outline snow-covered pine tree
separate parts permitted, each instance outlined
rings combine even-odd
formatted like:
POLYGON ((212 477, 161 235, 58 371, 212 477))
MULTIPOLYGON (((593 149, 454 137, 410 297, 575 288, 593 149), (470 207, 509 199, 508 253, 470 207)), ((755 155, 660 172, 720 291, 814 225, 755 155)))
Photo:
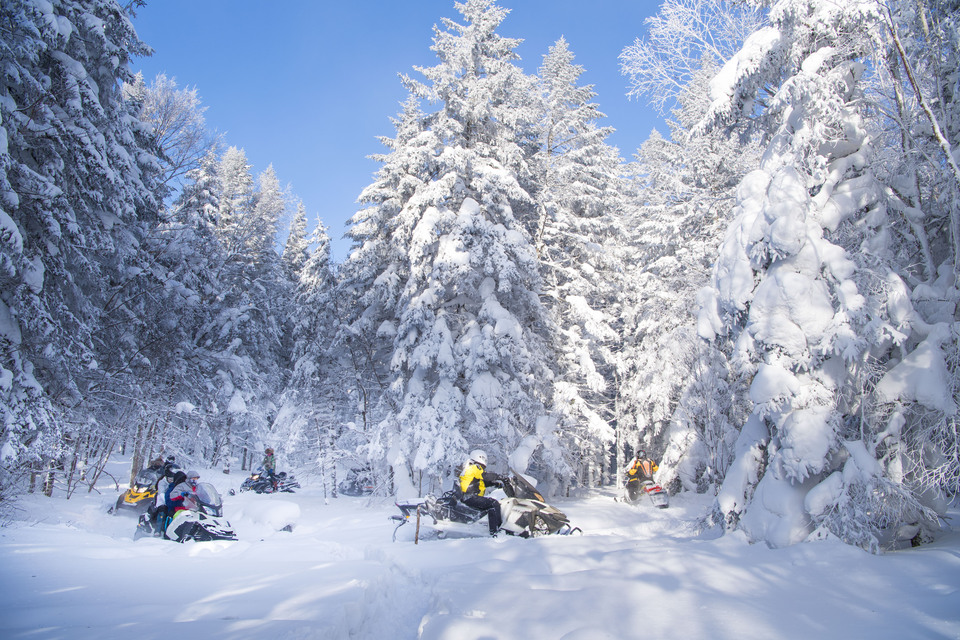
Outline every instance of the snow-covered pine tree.
POLYGON ((739 179, 760 160, 756 142, 731 140, 716 132, 693 136, 689 132, 702 118, 709 104, 706 85, 718 70, 716 62, 706 53, 685 89, 678 93, 669 126, 669 140, 655 131, 637 153, 642 197, 633 227, 634 259, 626 279, 625 333, 620 362, 621 387, 618 402, 618 424, 627 447, 642 446, 660 460, 659 480, 673 490, 682 487, 701 490, 720 481, 730 460, 736 425, 742 414, 727 398, 736 396, 729 391, 738 380, 730 374, 723 354, 712 345, 703 344, 696 332, 695 293, 707 284, 716 249, 725 230, 739 179))
POLYGON ((620 244, 625 235, 622 220, 626 206, 625 190, 621 177, 622 166, 616 151, 604 141, 613 129, 597 125, 604 116, 593 101, 596 95, 592 86, 577 86, 584 69, 573 63, 574 56, 563 37, 550 48, 539 71, 545 100, 540 133, 541 148, 536 158, 540 171, 538 195, 540 216, 535 233, 535 243, 544 281, 542 297, 554 320, 557 361, 551 408, 559 421, 559 429, 566 448, 577 460, 577 474, 581 483, 590 486, 609 478, 609 451, 613 446, 614 376, 613 352, 616 348, 623 253, 620 244))
MULTIPOLYGON (((896 419, 881 423, 869 408, 869 389, 907 337, 900 278, 891 270, 888 219, 882 188, 871 170, 872 148, 860 114, 862 62, 882 35, 881 6, 873 1, 838 3, 815 0, 780 0, 770 8, 770 26, 755 32, 712 82, 709 122, 731 125, 751 115, 772 134, 760 167, 740 182, 734 216, 715 266, 713 284, 701 293, 700 332, 709 339, 724 334, 736 341, 730 356, 744 374, 753 376, 748 396, 754 407, 737 440, 734 463, 727 473, 716 505, 727 526, 742 529, 753 539, 780 546, 805 539, 816 529, 873 550, 895 543, 906 528, 935 525, 935 516, 891 470, 887 438, 902 426, 896 419), (773 96, 759 104, 760 90, 773 96)), ((924 342, 926 356, 935 362, 942 334, 933 327, 924 342)), ((953 415, 957 408, 947 393, 928 389, 943 414, 953 415)), ((892 400, 918 380, 904 372, 905 384, 891 383, 892 400)))
POLYGON ((149 88, 138 73, 133 82, 122 85, 127 101, 140 107, 136 115, 148 126, 148 135, 158 155, 161 176, 158 196, 164 199, 159 223, 145 239, 142 250, 153 258, 148 272, 156 282, 149 295, 152 305, 141 309, 143 356, 150 364, 137 370, 137 392, 128 395, 139 408, 139 419, 118 420, 117 440, 133 446, 132 473, 136 473, 142 461, 160 451, 183 454, 188 450, 186 431, 206 431, 195 427, 210 406, 203 390, 210 388, 209 361, 195 342, 196 333, 219 308, 217 278, 224 262, 223 246, 215 227, 220 195, 216 151, 220 138, 206 130, 204 111, 195 89, 178 89, 175 81, 160 74, 149 88))
MULTIPOLYGON (((401 112, 393 121, 397 136, 380 140, 389 152, 370 156, 381 165, 374 182, 363 190, 358 200, 364 207, 351 218, 347 235, 353 243, 349 255, 338 271, 338 312, 341 322, 336 340, 350 355, 353 369, 351 393, 355 394, 358 428, 366 434, 383 419, 390 375, 390 361, 397 329, 400 297, 409 275, 408 249, 417 220, 417 207, 406 205, 426 180, 423 170, 434 153, 434 138, 426 129, 426 123, 418 99, 411 95, 402 105, 401 112)), ((384 478, 389 475, 382 452, 371 457, 384 468, 380 469, 384 478)))
POLYGON ((284 388, 289 355, 284 342, 284 326, 292 289, 284 273, 276 246, 276 232, 286 203, 274 173, 269 169, 261 175, 261 188, 257 192, 244 152, 231 147, 217 162, 215 176, 205 176, 195 191, 188 185, 187 193, 197 195, 193 215, 203 217, 215 202, 214 223, 219 245, 211 257, 207 303, 201 321, 195 329, 195 348, 199 350, 208 383, 196 391, 202 396, 197 405, 201 409, 193 419, 193 441, 185 444, 196 455, 228 469, 237 453, 260 449, 267 437, 276 412, 275 400, 284 388), (207 188, 214 188, 213 198, 201 198, 207 188))
POLYGON ((558 475, 569 472, 552 422, 543 411, 552 374, 548 365, 550 318, 539 300, 540 280, 529 230, 536 219, 534 200, 523 184, 532 184, 533 171, 528 163, 537 119, 535 83, 515 65, 517 41, 495 33, 508 12, 488 0, 470 0, 456 5, 467 24, 444 20, 445 31, 436 27, 432 49, 440 61, 435 67, 419 68, 426 82, 406 81, 416 97, 438 104, 438 110, 425 116, 422 133, 414 138, 426 157, 410 184, 413 192, 395 205, 409 224, 410 241, 396 274, 401 277, 391 364, 395 373, 390 391, 395 405, 377 433, 375 454, 392 465, 397 483, 411 482, 415 473, 438 479, 455 470, 465 453, 477 445, 488 448, 494 461, 524 470, 531 464, 558 475))
POLYGON ((198 433, 207 433, 208 416, 217 414, 213 390, 217 388, 217 365, 210 348, 213 342, 209 334, 215 317, 220 314, 224 291, 220 279, 226 258, 225 248, 215 226, 221 192, 218 175, 219 160, 211 149, 195 169, 187 172, 181 192, 151 237, 148 245, 156 256, 154 271, 165 278, 165 288, 156 294, 162 302, 156 314, 146 323, 160 333, 158 344, 168 357, 155 360, 153 368, 145 378, 153 381, 157 392, 144 399, 149 403, 147 414, 157 426, 150 433, 137 435, 137 424, 131 421, 126 439, 147 450, 145 456, 161 451, 180 455, 193 454, 192 448, 198 433))
POLYGON ((293 346, 289 382, 280 402, 280 408, 272 429, 272 438, 282 444, 288 459, 318 465, 326 494, 336 496, 338 462, 346 455, 357 456, 357 442, 348 426, 354 419, 355 404, 348 401, 353 390, 347 382, 352 374, 349 358, 335 341, 340 328, 336 298, 339 292, 332 265, 330 241, 326 228, 318 224, 309 241, 313 248, 299 274, 290 319, 293 346), (348 443, 340 442, 341 435, 349 430, 348 443))
POLYGON ((271 163, 258 177, 258 189, 252 214, 251 237, 254 261, 275 270, 278 265, 280 256, 277 251, 277 238, 281 224, 286 216, 288 196, 281 186, 271 163))
POLYGON ((299 201, 292 219, 282 255, 283 262, 287 269, 289 276, 296 280, 310 256, 310 243, 306 235, 307 223, 306 211, 302 201, 299 201))
MULTIPOLYGON (((143 294, 151 285, 140 243, 157 214, 156 188, 157 166, 144 130, 120 92, 121 83, 134 80, 128 66, 129 56, 147 53, 123 10, 117 2, 70 0, 53 4, 11 0, 0 5, 0 65, 4 69, 0 84, 0 260, 2 265, 0 402, 3 416, 0 444, 4 469, 0 485, 10 486, 12 470, 71 464, 59 456, 67 443, 78 455, 110 415, 96 404, 107 394, 125 391, 108 385, 110 375, 127 373, 141 362, 135 306, 147 304, 143 294)), ((118 375, 110 384, 128 384, 118 375)))
POLYGON ((255 227, 252 213, 255 187, 251 167, 243 150, 230 146, 219 159, 218 181, 221 191, 219 198, 220 207, 218 213, 217 226, 231 259, 241 262, 248 249, 258 241, 255 237, 255 227))
POLYGON ((719 134, 689 135, 708 105, 707 86, 719 63, 738 51, 746 35, 763 23, 764 15, 760 8, 717 0, 665 0, 658 13, 647 20, 649 34, 623 50, 620 57, 622 73, 630 78, 631 96, 642 98, 668 118, 669 137, 655 130, 639 150, 634 168, 639 199, 632 228, 632 264, 624 281, 623 347, 618 360, 620 386, 617 398, 617 423, 621 457, 640 445, 660 460, 659 479, 673 490, 681 488, 703 490, 722 479, 729 456, 726 444, 738 421, 730 385, 735 383, 720 349, 700 342, 695 329, 695 293, 707 282, 717 245, 728 220, 725 215, 738 180, 758 160, 751 142, 743 146, 719 134))

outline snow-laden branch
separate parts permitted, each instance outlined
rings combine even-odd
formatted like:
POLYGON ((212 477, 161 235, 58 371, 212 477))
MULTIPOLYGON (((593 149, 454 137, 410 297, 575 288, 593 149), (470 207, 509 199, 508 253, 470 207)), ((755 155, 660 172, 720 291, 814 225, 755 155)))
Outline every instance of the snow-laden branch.
POLYGON ((914 92, 919 105, 930 122, 935 137, 946 157, 946 161, 951 171, 956 186, 960 189, 960 169, 953 154, 952 145, 943 132, 937 119, 923 93, 910 63, 896 27, 889 14, 887 26, 898 54, 904 67, 909 82, 914 92))

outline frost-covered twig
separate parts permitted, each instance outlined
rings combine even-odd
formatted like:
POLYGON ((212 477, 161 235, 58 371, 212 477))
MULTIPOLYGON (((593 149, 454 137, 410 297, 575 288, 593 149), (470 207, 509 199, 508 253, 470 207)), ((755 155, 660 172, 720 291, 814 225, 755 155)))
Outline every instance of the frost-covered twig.
POLYGON ((891 19, 887 26, 902 62, 910 84, 914 91, 919 104, 930 122, 936 139, 946 157, 946 161, 949 165, 957 187, 960 189, 960 169, 954 157, 951 144, 942 131, 936 117, 923 94, 910 64, 896 28, 891 19))
MULTIPOLYGON (((953 154, 952 146, 944 134, 935 115, 923 94, 908 58, 892 16, 888 7, 887 14, 887 27, 910 84, 915 94, 918 103, 929 121, 938 144, 945 155, 945 160, 951 171, 956 188, 960 192, 960 169, 953 154)), ((960 222, 956 208, 951 213, 951 233, 955 247, 960 246, 960 222)), ((960 257, 955 257, 955 266, 957 261, 960 257)))

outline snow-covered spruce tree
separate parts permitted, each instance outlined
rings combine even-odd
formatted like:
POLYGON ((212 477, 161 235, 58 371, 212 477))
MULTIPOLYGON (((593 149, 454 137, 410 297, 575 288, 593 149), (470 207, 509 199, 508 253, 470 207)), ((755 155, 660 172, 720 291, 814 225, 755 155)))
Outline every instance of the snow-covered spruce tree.
MULTIPOLYGON (((372 426, 381 422, 389 399, 390 362, 399 317, 401 293, 409 275, 408 249, 412 242, 412 233, 417 221, 418 210, 415 204, 406 205, 429 178, 423 172, 435 150, 433 136, 426 131, 425 117, 416 98, 411 95, 402 105, 401 112, 393 121, 397 136, 380 140, 389 152, 372 155, 372 159, 382 164, 373 183, 364 189, 358 200, 364 207, 351 218, 347 234, 352 244, 349 255, 338 271, 338 286, 341 294, 337 299, 338 316, 341 320, 336 341, 350 356, 353 372, 348 378, 352 383, 346 391, 353 398, 356 414, 352 419, 363 434, 371 434, 372 426)), ((371 462, 379 463, 378 475, 389 477, 389 470, 384 455, 373 455, 371 462)))
POLYGON ((637 188, 641 196, 632 226, 633 259, 624 288, 625 301, 623 345, 619 360, 620 388, 617 411, 618 438, 628 456, 638 444, 661 460, 658 479, 673 490, 681 488, 704 490, 722 480, 743 409, 728 399, 738 397, 730 387, 738 385, 718 344, 704 344, 696 334, 695 293, 707 283, 740 178, 758 163, 758 145, 750 139, 732 140, 718 132, 690 135, 709 105, 707 88, 720 63, 739 51, 745 37, 764 22, 764 14, 759 8, 718 0, 666 0, 656 15, 646 21, 650 33, 621 52, 621 71, 630 78, 631 96, 644 99, 667 118, 668 138, 654 131, 637 153, 637 188))
POLYGON ((729 221, 727 213, 732 209, 737 182, 760 161, 756 142, 729 139, 717 131, 694 136, 689 133, 708 108, 707 84, 719 69, 711 57, 705 54, 684 91, 678 93, 669 126, 669 140, 654 131, 637 154, 642 197, 633 228, 634 257, 625 280, 624 344, 620 357, 621 386, 618 401, 618 424, 626 447, 642 446, 660 459, 659 481, 675 491, 681 487, 703 491, 720 481, 732 455, 732 445, 743 410, 727 399, 735 396, 729 388, 739 382, 730 372, 722 352, 713 345, 703 343, 696 331, 696 292, 707 284, 718 244, 729 221))
POLYGON ((134 444, 135 450, 145 449, 144 457, 162 451, 182 456, 193 453, 193 434, 207 431, 207 416, 214 413, 217 365, 209 347, 213 344, 208 334, 215 318, 220 314, 225 288, 220 279, 226 259, 225 247, 216 229, 221 190, 218 175, 219 159, 211 149, 195 169, 187 172, 182 190, 151 237, 149 245, 156 255, 155 269, 166 277, 162 294, 158 293, 163 303, 147 324, 165 332, 160 343, 170 358, 156 361, 148 378, 155 379, 159 397, 149 396, 149 420, 156 423, 156 428, 147 433, 132 430, 125 438, 134 444))
POLYGON ((299 279, 300 274, 310 255, 310 242, 307 237, 306 232, 307 226, 306 211, 302 201, 299 201, 292 219, 282 255, 283 262, 288 271, 288 275, 295 280, 299 279))
POLYGON ((219 159, 219 165, 217 169, 218 181, 221 191, 219 197, 219 210, 217 216, 217 226, 230 257, 242 262, 241 256, 258 241, 252 213, 255 187, 250 165, 243 150, 230 146, 219 159))
MULTIPOLYGON (((234 457, 262 447, 276 413, 275 399, 284 387, 289 355, 285 349, 284 326, 292 290, 275 247, 277 228, 285 207, 285 200, 274 173, 269 169, 260 176, 260 190, 255 190, 250 168, 242 151, 231 147, 216 164, 215 180, 205 180, 206 186, 215 188, 214 232, 220 244, 210 258, 209 285, 206 290, 204 314, 194 331, 193 345, 208 383, 196 389, 198 411, 192 416, 194 439, 186 445, 192 454, 229 469, 234 457)), ((196 204, 206 210, 211 200, 198 199, 196 204)))
POLYGON ((265 264, 269 263, 271 267, 276 267, 280 257, 276 249, 277 238, 281 223, 286 216, 288 195, 280 184, 272 165, 270 165, 257 177, 258 189, 252 214, 253 221, 250 238, 255 262, 265 264))
POLYGON ((208 363, 194 341, 196 330, 216 312, 219 289, 216 279, 223 261, 223 246, 215 231, 220 189, 216 173, 218 136, 208 133, 196 90, 179 90, 174 81, 160 74, 149 88, 138 73, 133 83, 124 83, 123 91, 127 101, 140 107, 136 115, 148 126, 148 134, 160 162, 160 196, 165 201, 158 224, 145 239, 140 251, 152 257, 148 272, 156 284, 148 294, 152 304, 141 308, 137 315, 141 319, 142 361, 149 363, 136 371, 137 390, 126 395, 128 407, 122 410, 113 436, 132 456, 131 474, 135 474, 146 460, 160 452, 183 454, 188 450, 185 429, 195 428, 208 404, 201 390, 209 388, 208 363), (136 409, 137 420, 126 415, 136 409))
POLYGON ((894 277, 889 268, 887 214, 879 184, 870 168, 872 148, 858 111, 860 78, 880 25, 877 2, 836 3, 813 0, 783 0, 770 7, 770 26, 757 30, 711 83, 712 104, 706 121, 731 125, 751 115, 771 136, 759 170, 749 173, 738 186, 736 208, 714 268, 713 284, 701 292, 700 333, 705 337, 729 336, 735 345, 729 356, 742 373, 753 376, 748 396, 754 407, 738 438, 734 459, 718 496, 717 510, 727 527, 741 529, 752 539, 782 546, 806 539, 816 530, 875 551, 894 542, 902 525, 934 525, 934 516, 885 466, 885 435, 896 425, 875 422, 864 406, 875 363, 882 367, 902 337, 896 294, 881 286, 894 277), (758 105, 761 90, 773 96, 758 105))
POLYGON ((109 418, 103 394, 124 393, 122 375, 108 386, 106 378, 137 364, 141 347, 135 306, 148 304, 143 292, 150 287, 140 246, 146 230, 156 217, 156 163, 143 128, 121 95, 120 84, 133 79, 128 67, 129 56, 146 52, 119 3, 107 1, 66 1, 53 4, 12 0, 0 6, 0 66, 3 70, 0 106, 0 302, 2 361, 0 392, 3 417, 0 439, 4 471, 0 486, 8 486, 17 469, 62 466, 61 451, 68 438, 75 449, 109 418))
POLYGON ((613 129, 596 126, 603 115, 592 101, 596 95, 592 86, 577 86, 584 68, 573 63, 574 56, 563 38, 552 45, 539 70, 544 99, 537 163, 540 171, 538 197, 540 218, 535 233, 535 244, 544 281, 542 299, 552 315, 556 329, 554 350, 558 355, 551 408, 558 421, 563 444, 575 459, 580 484, 593 485, 609 479, 609 452, 613 445, 614 373, 613 354, 616 348, 623 255, 621 243, 625 235, 622 220, 626 204, 621 163, 616 151, 604 141, 613 129))
POLYGON ((464 454, 475 446, 487 447, 496 466, 560 475, 569 473, 552 421, 545 416, 544 405, 552 375, 548 363, 550 319, 539 299, 540 278, 527 222, 536 221, 534 199, 522 185, 531 183, 533 172, 528 164, 538 112, 529 104, 536 96, 534 82, 515 65, 517 40, 501 37, 495 31, 508 12, 488 0, 473 0, 455 5, 467 23, 444 20, 445 30, 435 29, 433 49, 440 63, 420 70, 425 82, 406 81, 416 97, 438 104, 438 110, 427 115, 414 145, 426 152, 409 196, 396 203, 410 235, 396 275, 401 278, 391 363, 394 373, 390 390, 394 405, 379 427, 371 454, 391 465, 399 488, 422 475, 440 480, 462 463, 464 454))
POLYGON ((271 434, 274 440, 281 444, 286 458, 318 465, 326 494, 337 496, 337 464, 344 455, 356 454, 356 440, 348 426, 354 418, 353 403, 349 402, 351 370, 349 359, 335 342, 340 327, 335 296, 339 293, 331 259, 330 240, 325 228, 318 224, 308 243, 314 247, 299 274, 290 319, 293 345, 292 354, 292 369, 271 434), (350 431, 346 442, 341 442, 341 436, 350 431))

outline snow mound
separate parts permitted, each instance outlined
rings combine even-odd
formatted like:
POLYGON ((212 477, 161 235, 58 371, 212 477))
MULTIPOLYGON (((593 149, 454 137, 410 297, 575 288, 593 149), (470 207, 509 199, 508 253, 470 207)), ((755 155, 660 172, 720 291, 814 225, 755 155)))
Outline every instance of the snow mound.
POLYGON ((618 636, 600 629, 592 627, 583 627, 583 628, 570 632, 562 636, 561 640, 617 640, 618 636))
POLYGON ((250 496, 257 499, 246 500, 233 509, 230 518, 279 531, 286 529, 291 529, 298 523, 301 516, 300 506, 295 502, 276 499, 272 496, 250 496))
POLYGON ((906 401, 915 401, 930 409, 940 411, 949 416, 957 415, 957 406, 951 398, 949 387, 949 375, 944 354, 939 345, 949 339, 949 328, 944 324, 935 326, 928 337, 922 342, 897 365, 883 376, 876 388, 878 395, 887 402, 906 401))

